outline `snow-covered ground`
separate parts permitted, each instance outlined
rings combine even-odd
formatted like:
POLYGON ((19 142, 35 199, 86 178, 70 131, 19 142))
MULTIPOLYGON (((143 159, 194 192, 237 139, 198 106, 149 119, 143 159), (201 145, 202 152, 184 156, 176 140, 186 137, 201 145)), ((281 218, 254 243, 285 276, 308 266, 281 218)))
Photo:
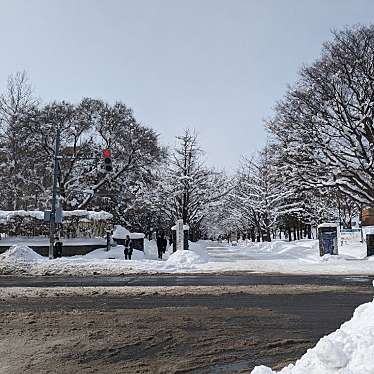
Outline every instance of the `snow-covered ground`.
POLYGON ((96 250, 84 256, 64 257, 60 259, 50 260, 37 254, 29 248, 26 243, 19 242, 6 252, 0 256, 0 274, 59 274, 88 275, 92 274, 115 275, 133 273, 193 273, 238 271, 271 272, 298 274, 355 274, 370 275, 374 274, 374 257, 366 258, 366 246, 358 241, 351 241, 340 247, 338 256, 325 255, 322 259, 319 255, 318 244, 317 240, 302 240, 295 242, 290 242, 279 240, 268 243, 261 243, 241 242, 236 246, 210 241, 202 241, 190 244, 190 251, 179 251, 173 254, 169 248, 162 261, 157 259, 157 250, 155 241, 145 240, 145 253, 135 250, 131 261, 124 261, 123 246, 113 247, 108 253, 104 248, 96 250))
MULTIPOLYGON (((337 330, 329 335, 322 338, 314 348, 308 350, 295 364, 291 364, 277 373, 286 374, 374 374, 374 302, 370 302, 359 306, 355 311, 352 319, 344 324, 337 330)), ((254 369, 251 374, 276 374, 270 368, 263 366, 259 366, 254 369)))

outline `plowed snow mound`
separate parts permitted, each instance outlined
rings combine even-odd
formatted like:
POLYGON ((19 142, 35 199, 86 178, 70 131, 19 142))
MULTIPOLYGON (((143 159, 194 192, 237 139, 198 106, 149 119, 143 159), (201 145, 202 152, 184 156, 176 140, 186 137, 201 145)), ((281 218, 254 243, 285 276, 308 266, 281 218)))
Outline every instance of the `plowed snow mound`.
POLYGON ((278 372, 274 372, 270 368, 263 366, 256 367, 251 374, 273 374, 277 373, 284 374, 370 374, 374 373, 374 301, 360 306, 355 311, 352 319, 344 324, 337 330, 331 334, 322 338, 313 349, 309 349, 305 355, 293 365, 292 364, 278 372))
POLYGON ((28 262, 43 259, 43 256, 42 256, 38 254, 29 247, 25 245, 21 244, 16 244, 9 248, 4 254, 0 255, 0 259, 4 261, 15 261, 28 262))
POLYGON ((181 250, 172 254, 165 263, 165 267, 169 269, 171 268, 178 269, 186 269, 193 268, 195 264, 207 263, 207 258, 201 254, 195 252, 190 250, 181 250))

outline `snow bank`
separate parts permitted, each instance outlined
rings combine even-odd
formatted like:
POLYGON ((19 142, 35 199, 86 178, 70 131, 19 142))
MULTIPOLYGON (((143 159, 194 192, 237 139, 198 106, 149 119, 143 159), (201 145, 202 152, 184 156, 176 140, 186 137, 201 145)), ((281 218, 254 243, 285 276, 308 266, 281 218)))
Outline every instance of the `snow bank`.
MULTIPOLYGON (((63 242, 68 245, 97 244, 102 248, 83 256, 65 257, 51 261, 46 257, 42 258, 32 251, 29 264, 26 260, 17 260, 20 256, 15 254, 16 258, 13 262, 10 256, 12 252, 0 256, 0 274, 77 274, 82 275, 96 273, 111 275, 131 273, 166 273, 200 273, 238 271, 275 272, 293 274, 321 274, 370 275, 374 274, 374 256, 367 258, 365 243, 352 241, 340 247, 338 256, 327 255, 319 257, 318 240, 302 240, 294 242, 279 240, 268 243, 254 243, 246 241, 239 241, 237 246, 231 246, 227 244, 203 240, 195 243, 189 243, 190 250, 178 252, 173 254, 172 247, 168 248, 161 261, 158 258, 156 241, 144 239, 144 254, 139 251, 134 251, 132 261, 124 261, 123 246, 114 246, 107 252, 105 246, 107 242, 103 239, 95 239, 67 239, 63 242), (34 261, 35 257, 40 260, 34 261)), ((13 245, 24 246, 45 245, 49 242, 46 237, 30 240, 23 238, 8 238, 0 241, 0 246, 5 245, 9 246, 13 245)), ((127 232, 126 228, 121 228, 119 236, 127 232)))
POLYGON ((0 260, 7 261, 13 261, 30 262, 38 260, 43 259, 43 256, 40 255, 27 246, 23 244, 16 244, 9 248, 6 252, 1 255, 0 256, 0 260))
POLYGON ((170 256, 165 263, 165 269, 170 270, 187 270, 195 267, 195 265, 205 263, 208 261, 206 256, 199 251, 189 250, 180 250, 170 255, 170 256))
POLYGON ((152 240, 150 241, 146 239, 145 241, 144 239, 144 251, 146 258, 152 259, 156 260, 158 257, 158 253, 156 240, 152 240))
MULTIPOLYGON (((374 374, 374 301, 359 306, 355 311, 352 319, 344 324, 337 330, 331 334, 322 338, 313 349, 309 349, 305 355, 293 365, 292 364, 278 372, 282 374, 374 374)), ((278 373, 265 366, 258 366, 252 372, 252 374, 273 374, 278 373)))

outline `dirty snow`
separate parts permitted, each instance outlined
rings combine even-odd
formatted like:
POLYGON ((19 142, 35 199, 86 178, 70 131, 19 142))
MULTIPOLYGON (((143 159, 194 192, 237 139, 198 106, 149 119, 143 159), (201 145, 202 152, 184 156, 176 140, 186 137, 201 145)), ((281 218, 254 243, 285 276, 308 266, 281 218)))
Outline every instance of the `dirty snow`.
POLYGON ((370 302, 359 306, 355 311, 351 320, 345 323, 337 330, 331 334, 322 338, 314 348, 308 350, 306 354, 294 364, 291 364, 278 372, 272 371, 270 368, 263 366, 256 367, 251 374, 273 374, 277 373, 286 374, 374 374, 374 302, 370 302))

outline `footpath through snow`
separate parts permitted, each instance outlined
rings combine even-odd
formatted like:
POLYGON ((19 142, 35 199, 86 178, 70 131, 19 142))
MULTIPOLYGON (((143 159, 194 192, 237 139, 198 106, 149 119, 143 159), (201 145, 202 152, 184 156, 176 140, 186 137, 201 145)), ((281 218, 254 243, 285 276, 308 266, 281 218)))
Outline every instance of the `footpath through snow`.
POLYGON ((83 256, 65 257, 53 260, 40 256, 24 244, 20 240, 0 257, 0 274, 57 275, 117 275, 139 273, 204 273, 234 271, 269 272, 295 274, 317 274, 368 275, 374 274, 374 256, 367 259, 365 245, 357 241, 352 241, 339 248, 339 255, 319 257, 318 240, 302 240, 295 242, 290 242, 279 240, 268 243, 261 243, 241 242, 236 246, 210 241, 202 241, 195 243, 190 243, 190 250, 172 253, 170 247, 161 262, 157 257, 157 250, 155 241, 145 240, 145 252, 134 250, 132 261, 124 261, 123 246, 112 247, 109 252, 103 247, 83 256))

